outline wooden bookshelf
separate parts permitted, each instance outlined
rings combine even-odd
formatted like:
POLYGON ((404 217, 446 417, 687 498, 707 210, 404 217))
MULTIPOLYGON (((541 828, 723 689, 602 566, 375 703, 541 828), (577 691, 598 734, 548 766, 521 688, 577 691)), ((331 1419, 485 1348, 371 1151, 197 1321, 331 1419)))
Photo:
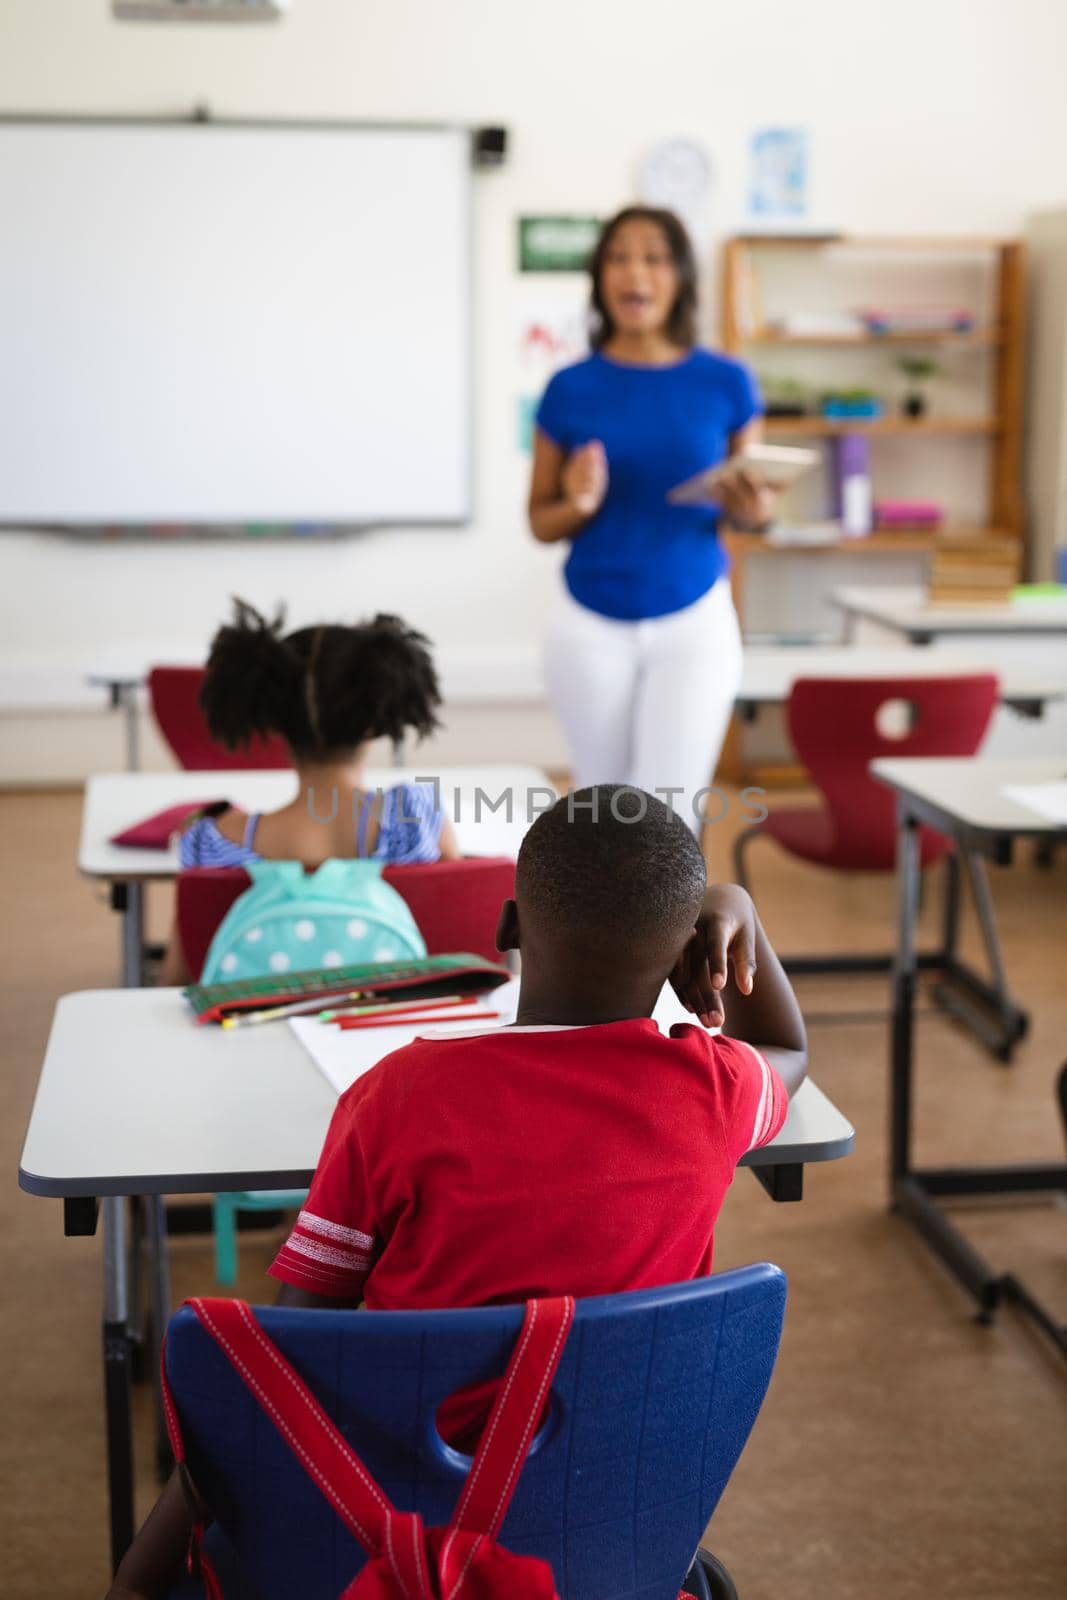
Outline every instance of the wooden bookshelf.
POLYGON ((992 384, 985 406, 974 415, 926 415, 918 419, 890 413, 873 420, 830 419, 817 415, 767 418, 766 436, 835 437, 852 432, 881 436, 926 438, 968 436, 987 440, 987 517, 990 527, 1019 540, 1020 572, 1024 567, 1024 516, 1020 481, 1025 322, 1024 246, 1018 240, 979 236, 937 236, 783 235, 743 234, 724 243, 720 341, 724 350, 744 356, 756 350, 789 347, 826 351, 933 346, 946 350, 987 350, 992 358, 992 384), (972 258, 992 267, 993 301, 975 328, 965 331, 791 333, 773 328, 760 312, 759 276, 761 251, 796 254, 809 273, 812 255, 910 259, 912 264, 928 260, 932 271, 951 257, 972 258))
MULTIPOLYGON (((768 418, 763 428, 768 439, 833 439, 852 433, 899 442, 912 436, 915 452, 928 451, 937 440, 961 439, 960 449, 972 450, 985 492, 960 520, 979 526, 954 526, 950 505, 942 533, 897 530, 815 543, 778 543, 742 535, 724 535, 732 559, 735 603, 744 624, 746 588, 757 578, 750 565, 788 557, 854 558, 893 554, 929 555, 931 567, 940 548, 955 546, 950 559, 957 564, 969 545, 977 563, 1003 557, 1013 541, 1019 577, 1027 570, 1021 472, 1025 321, 1025 249, 1018 240, 998 237, 742 234, 728 240, 723 247, 720 343, 725 350, 746 358, 788 349, 794 377, 809 387, 801 362, 813 367, 812 389, 828 389, 836 368, 854 385, 857 359, 880 348, 895 356, 912 347, 934 351, 954 380, 952 402, 942 416, 935 407, 917 420, 890 410, 873 419, 830 419, 816 413, 768 418), (874 332, 778 328, 764 302, 764 286, 775 300, 774 311, 787 323, 790 312, 825 313, 836 298, 832 282, 871 285, 868 303, 884 304, 884 284, 899 280, 912 286, 905 303, 923 303, 922 283, 970 282, 973 272, 982 304, 973 303, 976 325, 969 329, 874 332), (766 286, 760 284, 761 265, 769 274, 766 286)), ((720 770, 735 781, 754 781, 754 767, 744 765, 736 722, 728 737, 720 770)), ((881 473, 874 457, 875 496, 893 495, 892 460, 881 473)), ((935 292, 924 297, 939 304, 943 296, 935 292)), ((760 778, 766 781, 773 773, 761 767, 760 778)))

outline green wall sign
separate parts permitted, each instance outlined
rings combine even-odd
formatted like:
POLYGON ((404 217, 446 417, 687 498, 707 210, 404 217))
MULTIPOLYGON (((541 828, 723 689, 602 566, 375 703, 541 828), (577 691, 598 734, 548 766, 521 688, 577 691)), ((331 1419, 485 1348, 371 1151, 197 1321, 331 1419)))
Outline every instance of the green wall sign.
POLYGON ((585 270, 600 233, 600 221, 594 217, 552 216, 528 216, 518 220, 519 267, 522 272, 580 272, 585 270))

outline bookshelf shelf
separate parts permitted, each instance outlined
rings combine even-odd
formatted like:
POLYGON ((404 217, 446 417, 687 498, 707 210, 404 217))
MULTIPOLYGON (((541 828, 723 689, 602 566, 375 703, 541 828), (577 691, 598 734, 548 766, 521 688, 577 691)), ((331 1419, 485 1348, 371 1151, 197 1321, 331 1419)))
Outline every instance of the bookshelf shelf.
POLYGON ((938 436, 955 435, 996 435, 1002 430, 1003 424, 997 417, 927 417, 916 419, 890 415, 868 420, 860 419, 829 419, 812 415, 797 417, 768 417, 763 425, 767 437, 782 435, 835 436, 846 434, 938 436))
POLYGON ((947 330, 939 331, 868 333, 864 332, 816 333, 779 332, 772 329, 760 329, 745 337, 744 343, 753 346, 801 346, 852 347, 905 346, 917 344, 933 344, 967 348, 982 348, 995 347, 1003 342, 1003 332, 997 327, 959 332, 947 330))
POLYGON ((723 536, 735 566, 740 561, 787 554, 793 556, 847 555, 854 556, 900 553, 931 553, 944 549, 951 551, 954 543, 988 542, 992 546, 998 546, 1010 536, 1004 530, 991 527, 967 527, 959 526, 934 532, 917 530, 876 531, 867 536, 829 538, 816 541, 780 539, 728 533, 723 536))

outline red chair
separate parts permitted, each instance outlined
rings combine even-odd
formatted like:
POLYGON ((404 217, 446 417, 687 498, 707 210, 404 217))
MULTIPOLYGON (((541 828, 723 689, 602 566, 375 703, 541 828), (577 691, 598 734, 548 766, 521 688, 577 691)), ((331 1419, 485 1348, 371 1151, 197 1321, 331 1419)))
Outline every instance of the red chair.
MULTIPOLYGON (((734 859, 738 881, 747 887, 745 850, 754 838, 764 834, 801 859, 838 870, 893 871, 896 858, 897 832, 894 793, 869 775, 869 763, 877 757, 942 757, 975 755, 981 743, 998 700, 998 681, 993 673, 922 679, 802 679, 795 681, 788 705, 788 726, 797 752, 824 798, 820 808, 778 808, 735 840, 734 859), (902 702, 909 708, 909 725, 899 738, 877 727, 878 712, 890 702, 902 702)), ((930 828, 920 829, 921 866, 946 858, 947 875, 941 948, 918 953, 918 965, 943 974, 932 995, 939 1007, 967 1025, 1000 1060, 1009 1061, 1015 1043, 1024 1035, 1029 1021, 1009 994, 996 926, 992 897, 982 858, 964 850, 957 855, 948 839, 930 828), (983 977, 957 955, 961 866, 971 888, 991 975, 983 977)), ((886 971, 893 965, 889 952, 788 956, 782 962, 791 973, 886 971)))
MULTIPOLYGON (((892 871, 895 867, 897 834, 894 793, 869 775, 869 764, 878 757, 967 756, 977 753, 998 701, 998 680, 992 673, 954 677, 883 679, 798 679, 793 686, 787 707, 788 727, 795 750, 826 802, 815 808, 786 807, 772 810, 766 819, 738 835, 733 856, 739 882, 747 886, 745 851, 755 836, 771 837, 793 856, 840 870, 892 871), (888 702, 906 702, 911 726, 898 738, 879 731, 876 718, 888 702)), ((924 867, 950 851, 950 841, 931 829, 921 830, 921 862, 924 867)))
MULTIPOLYGON (((494 935, 502 903, 514 895, 515 862, 507 858, 470 858, 462 860, 386 867, 382 877, 404 897, 424 938, 429 955, 461 951, 498 961, 494 935)), ((199 977, 213 936, 230 906, 251 882, 243 868, 196 868, 184 869, 177 878, 177 931, 189 971, 199 977)))
POLYGON ((203 668, 174 666, 157 666, 150 671, 147 682, 152 710, 161 733, 182 767, 191 770, 290 768, 293 761, 285 741, 276 735, 266 738, 255 737, 237 750, 231 750, 211 737, 199 699, 205 672, 203 668))

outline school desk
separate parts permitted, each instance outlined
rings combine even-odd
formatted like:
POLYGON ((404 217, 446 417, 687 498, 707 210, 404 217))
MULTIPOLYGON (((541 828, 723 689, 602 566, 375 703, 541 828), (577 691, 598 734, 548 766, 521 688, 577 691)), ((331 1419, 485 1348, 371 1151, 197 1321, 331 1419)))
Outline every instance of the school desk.
MULTIPOLYGON (((923 1169, 912 1166, 914 1019, 917 965, 916 940, 919 888, 918 826, 926 824, 953 838, 960 852, 973 852, 1001 864, 1010 864, 1016 839, 1067 840, 1067 820, 1052 820, 1005 790, 1056 783, 1067 786, 1067 755, 1038 761, 989 761, 978 758, 881 758, 872 763, 872 775, 896 791, 898 807, 898 943, 894 975, 890 1065, 891 1097, 891 1201, 979 1303, 979 1320, 988 1322, 1002 1298, 1019 1303, 1067 1354, 1067 1331, 1010 1272, 996 1273, 944 1215, 939 1200, 953 1196, 1067 1190, 1067 1163, 923 1169)), ((1050 1112, 1053 1072, 1060 1062, 1049 1062, 1050 1112)))
MULTIPOLYGON (((153 1196, 155 1206, 147 1206, 154 1328, 157 1338, 170 1310, 161 1195, 307 1186, 337 1097, 285 1022, 229 1031, 195 1025, 178 989, 89 990, 63 997, 57 1006, 20 1163, 19 1184, 28 1193, 63 1198, 67 1234, 94 1232, 97 1201, 102 1201, 104 1297, 103 1334, 112 1555, 116 1564, 133 1535, 132 1472, 129 1378, 131 1318, 138 1316, 124 1196, 153 1196)), ((800 1200, 804 1165, 843 1158, 854 1146, 853 1127, 809 1079, 793 1099, 784 1128, 772 1144, 742 1158, 776 1200, 800 1200)), ((693 1020, 667 988, 655 1012, 660 1025, 693 1020)), ((513 1012, 518 986, 515 982, 493 993, 494 1008, 513 1012)), ((394 1047, 390 1029, 382 1030, 382 1055, 394 1047)), ((273 1285, 264 1281, 263 1295, 273 1297, 273 1285)))
POLYGON ((919 586, 875 588, 845 585, 831 590, 829 601, 844 614, 845 641, 852 641, 857 620, 864 619, 905 637, 912 644, 927 645, 937 639, 1022 637, 1037 638, 1056 636, 1067 640, 1067 596, 1033 595, 990 604, 929 604, 926 590, 919 586))
MULTIPOLYGON (((539 650, 519 643, 508 646, 470 646, 446 648, 437 653, 436 662, 445 706, 487 706, 543 704, 544 696, 539 650)), ((131 641, 104 648, 90 660, 84 679, 91 688, 106 691, 111 708, 123 711, 128 771, 137 771, 140 766, 141 725, 148 674, 154 665, 203 666, 208 656, 209 640, 162 643, 158 641, 131 641)), ((402 751, 395 754, 396 764, 402 764, 402 751)))
POLYGON ((209 646, 203 642, 186 641, 161 647, 158 643, 131 643, 103 648, 92 662, 86 674, 86 683, 107 692, 111 708, 124 712, 127 769, 137 771, 140 765, 140 717, 142 693, 151 667, 156 664, 172 666, 204 666, 209 646))
MULTIPOLYGON (((271 811, 287 803, 297 792, 294 772, 235 769, 221 772, 114 773, 91 776, 86 784, 78 858, 81 873, 110 887, 112 907, 122 913, 122 983, 134 987, 141 982, 144 886, 149 882, 173 880, 179 869, 176 849, 156 850, 133 849, 111 844, 112 835, 174 804, 226 798, 245 811, 271 811)), ((467 855, 515 857, 530 820, 554 801, 556 792, 544 770, 531 766, 442 767, 416 762, 406 770, 373 769, 366 774, 369 787, 437 777, 444 810, 453 818, 461 851, 467 855)), ((316 810, 328 811, 328 795, 316 800, 316 810)))
POLYGON ((744 653, 741 684, 736 699, 736 710, 746 722, 754 722, 763 706, 785 705, 797 678, 885 678, 945 676, 975 672, 996 672, 1000 681, 1000 703, 1023 717, 1039 718, 1048 704, 1067 698, 1067 650, 1058 670, 1041 671, 1017 662, 992 660, 990 650, 916 652, 899 647, 871 648, 860 646, 769 646, 747 648, 744 653))

